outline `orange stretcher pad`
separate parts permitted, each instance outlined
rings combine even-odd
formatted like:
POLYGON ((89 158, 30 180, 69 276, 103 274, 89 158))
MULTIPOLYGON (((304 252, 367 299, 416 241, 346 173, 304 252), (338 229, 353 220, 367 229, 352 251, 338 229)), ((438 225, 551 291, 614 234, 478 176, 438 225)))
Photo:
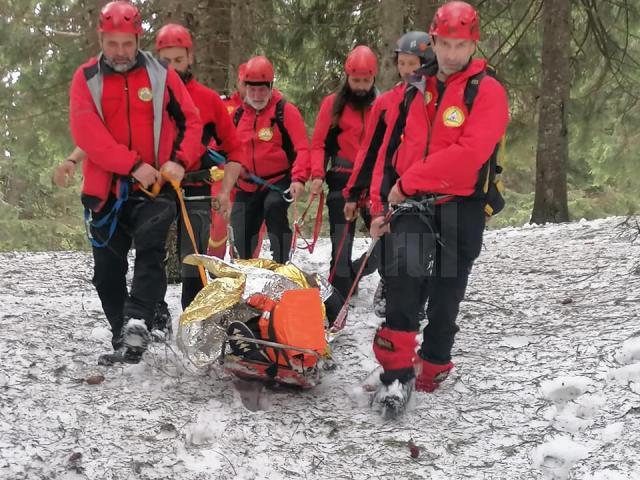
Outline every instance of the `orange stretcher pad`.
POLYGON ((259 338, 231 336, 226 341, 244 341, 257 345, 262 352, 259 360, 246 358, 232 353, 224 353, 223 357, 225 370, 242 378, 251 378, 308 388, 315 386, 320 380, 319 364, 327 355, 329 350, 324 329, 324 307, 317 287, 285 291, 277 302, 261 294, 252 295, 246 303, 262 312, 258 322, 259 338))

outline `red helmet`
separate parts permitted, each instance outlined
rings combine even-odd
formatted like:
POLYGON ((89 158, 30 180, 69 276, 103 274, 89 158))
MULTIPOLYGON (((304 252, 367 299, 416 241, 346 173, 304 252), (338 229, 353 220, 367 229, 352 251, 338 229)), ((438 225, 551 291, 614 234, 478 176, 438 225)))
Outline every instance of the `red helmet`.
POLYGON ((246 72, 247 64, 246 62, 239 65, 237 73, 237 77, 238 81, 244 81, 244 77, 246 72))
POLYGON ((137 8, 132 4, 126 1, 113 1, 104 6, 100 14, 98 28, 98 32, 105 33, 129 33, 137 35, 142 34, 142 22, 140 14, 137 8))
POLYGON ((368 47, 363 45, 359 45, 350 52, 345 62, 344 70, 347 75, 351 77, 375 77, 378 71, 377 58, 373 51, 368 47))
POLYGON ((431 24, 429 32, 431 36, 440 36, 458 39, 464 39, 476 41, 480 40, 480 32, 479 17, 477 12, 474 7, 467 3, 462 1, 452 1, 445 4, 438 9, 431 24))
POLYGON ((259 83, 266 82, 271 83, 274 79, 274 69, 272 64, 265 56, 253 56, 246 64, 243 81, 259 83))
POLYGON ((166 24, 157 33, 155 41, 155 47, 157 51, 165 48, 176 47, 180 47, 188 49, 191 49, 193 45, 192 37, 187 29, 181 25, 177 24, 166 24))

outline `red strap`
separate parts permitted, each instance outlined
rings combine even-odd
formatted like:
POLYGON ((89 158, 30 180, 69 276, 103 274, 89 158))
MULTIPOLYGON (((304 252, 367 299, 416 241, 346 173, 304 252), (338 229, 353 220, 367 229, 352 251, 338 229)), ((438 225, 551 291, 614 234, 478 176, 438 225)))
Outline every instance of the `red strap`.
MULTIPOLYGON (((309 251, 309 253, 313 253, 316 244, 319 237, 322 225, 324 201, 324 192, 321 192, 318 196, 319 200, 316 215, 312 239, 310 243, 302 234, 301 226, 304 225, 304 221, 317 195, 312 193, 309 199, 309 202, 302 214, 298 219, 294 220, 294 229, 291 247, 291 254, 297 248, 301 248, 309 251), (305 245, 304 247, 297 247, 297 240, 298 236, 304 241, 305 245)), ((296 215, 296 207, 294 203, 294 218, 296 215)))

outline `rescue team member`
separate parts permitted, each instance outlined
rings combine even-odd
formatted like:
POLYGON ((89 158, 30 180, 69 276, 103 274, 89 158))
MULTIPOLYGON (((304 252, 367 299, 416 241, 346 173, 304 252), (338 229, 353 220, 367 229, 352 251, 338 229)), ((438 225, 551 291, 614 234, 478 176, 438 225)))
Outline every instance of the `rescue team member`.
POLYGON ((246 86, 243 79, 246 69, 246 63, 241 63, 238 68, 236 83, 236 90, 229 96, 226 95, 221 97, 229 114, 233 115, 234 111, 241 105, 246 94, 246 86))
MULTIPOLYGON (((364 139, 361 144, 350 177, 343 191, 343 195, 345 199, 344 216, 347 221, 352 221, 357 218, 358 210, 368 206, 370 194, 369 190, 374 166, 388 126, 386 115, 387 110, 397 105, 402 101, 405 86, 415 75, 415 71, 425 64, 433 62, 435 58, 431 49, 429 37, 426 32, 412 31, 403 35, 398 41, 395 49, 396 59, 396 65, 401 81, 390 90, 378 96, 375 100, 366 127, 364 139)), ((383 267, 383 262, 380 262, 379 271, 381 277, 373 299, 374 313, 384 319, 385 311, 385 287, 383 267)))
MULTIPOLYGON (((359 149, 365 136, 365 128, 376 96, 375 79, 378 69, 376 56, 367 46, 361 45, 353 49, 347 57, 344 67, 346 79, 338 92, 330 94, 323 99, 317 116, 311 144, 311 162, 312 192, 317 194, 321 192, 323 180, 327 183, 329 189, 326 203, 329 211, 330 233, 332 244, 331 266, 333 287, 346 299, 359 266, 352 264, 351 256, 355 229, 355 217, 345 222, 343 190, 347 184, 359 149)), ((369 260, 369 274, 376 269, 378 260, 378 248, 369 260)), ((365 210, 363 217, 368 227, 370 218, 365 210)))
MULTIPOLYGON (((223 102, 217 93, 198 82, 193 76, 192 67, 194 61, 192 37, 186 28, 177 24, 167 24, 160 29, 156 37, 156 50, 159 58, 173 67, 183 81, 199 113, 203 126, 202 144, 199 162, 194 172, 189 172, 182 183, 186 198, 211 196, 211 186, 209 169, 217 165, 206 152, 207 146, 214 146, 224 152, 228 158, 234 161, 241 161, 241 146, 231 119, 223 102)), ((208 249, 211 224, 211 201, 207 199, 186 201, 187 210, 196 238, 196 245, 199 253, 205 253, 208 249)), ((182 263, 181 268, 182 292, 181 300, 183 309, 189 305, 203 286, 197 267, 182 263)), ((192 244, 185 227, 183 219, 178 224, 180 260, 193 252, 192 244)))
POLYGON ((453 1, 443 5, 436 12, 429 31, 438 64, 437 74, 426 78, 426 91, 415 96, 408 109, 405 130, 394 135, 404 135, 404 142, 395 159, 381 156, 375 167, 372 186, 372 212, 378 215, 372 222, 371 234, 374 238, 388 232, 385 246, 387 294, 386 322, 377 331, 373 344, 374 353, 384 370, 379 398, 383 398, 395 381, 399 382, 406 394, 415 382, 416 390, 431 392, 446 378, 453 367, 451 352, 457 330, 456 319, 473 263, 480 253, 485 222, 484 201, 479 171, 488 162, 505 131, 509 120, 507 96, 501 84, 486 73, 487 63, 473 57, 480 35, 479 17, 475 9, 465 2, 453 1), (423 332, 423 340, 416 356, 416 335, 418 331, 422 283, 429 279, 428 323, 423 332), (394 215, 389 229, 382 216, 382 201, 395 206, 407 199, 421 202, 412 213, 394 215), (465 103, 465 93, 471 79, 476 79, 477 94, 470 112, 465 103), (433 270, 430 274, 430 264, 433 259, 433 270))
MULTIPOLYGON (((156 37, 156 51, 159 58, 173 67, 185 84, 189 93, 197 108, 204 126, 202 139, 203 151, 198 171, 190 172, 182 183, 186 197, 205 197, 209 195, 208 169, 215 164, 204 151, 204 147, 211 144, 230 153, 226 155, 239 156, 240 145, 231 120, 227 114, 226 108, 217 93, 196 81, 192 74, 193 56, 193 40, 187 29, 177 24, 167 24, 161 28, 156 37)), ((210 213, 211 209, 209 199, 186 201, 187 210, 196 238, 196 244, 200 253, 205 252, 209 241, 210 213)), ((197 268, 183 263, 181 269, 182 285, 182 307, 186 308, 203 286, 197 268)), ((60 186, 67 186, 67 179, 74 175, 76 164, 84 159, 84 152, 76 147, 67 159, 57 167, 54 173, 54 181, 60 186)), ((149 327, 161 340, 171 329, 171 320, 167 305, 163 300, 157 307, 155 318, 149 327)), ((179 256, 180 260, 194 251, 185 228, 183 220, 179 224, 179 256)))
POLYGON ((164 264, 166 235, 176 213, 176 197, 170 185, 164 185, 154 200, 138 187, 149 188, 161 181, 163 174, 181 182, 185 171, 192 168, 199 157, 202 128, 197 111, 183 83, 175 72, 158 61, 150 53, 139 50, 139 37, 142 33, 142 21, 136 6, 124 1, 113 1, 101 10, 98 28, 101 54, 78 68, 73 77, 70 92, 70 127, 75 144, 88 155, 83 164, 82 202, 88 212, 87 221, 93 247, 94 267, 93 281, 112 329, 114 350, 127 361, 138 362, 146 348, 149 338, 147 326, 153 320, 155 307, 164 296, 167 282, 164 264), (133 241, 135 245, 136 256, 130 293, 126 286, 127 256, 133 241), (129 184, 132 177, 137 184, 129 184))
MULTIPOLYGON (((220 258, 224 258, 227 251, 227 220, 214 208, 211 212, 211 223, 209 243, 207 253, 208 255, 220 258)), ((243 79, 246 68, 246 63, 242 63, 238 68, 238 72, 236 84, 236 91, 230 96, 223 96, 221 97, 227 111, 232 119, 237 108, 242 104, 242 100, 246 93, 246 88, 243 79)), ((221 182, 214 182, 211 186, 211 196, 217 197, 221 187, 221 182)), ((213 148, 224 153, 222 146, 214 145, 213 148)), ((234 191, 232 191, 230 201, 233 202, 234 198, 234 191)))
POLYGON ((244 78, 247 90, 243 104, 234 115, 238 135, 243 145, 242 163, 232 161, 227 164, 219 195, 220 211, 227 216, 231 210, 231 221, 235 238, 235 246, 241 258, 250 258, 256 247, 261 224, 265 220, 274 261, 281 263, 288 261, 292 238, 292 233, 287 216, 289 204, 286 191, 291 187, 291 194, 295 197, 304 190, 304 183, 307 178, 309 146, 303 119, 298 109, 273 88, 274 67, 265 56, 257 56, 248 60, 244 78), (238 187, 232 211, 230 205, 230 192, 238 179, 238 187), (251 181, 247 175, 240 176, 243 170, 254 177, 251 181))

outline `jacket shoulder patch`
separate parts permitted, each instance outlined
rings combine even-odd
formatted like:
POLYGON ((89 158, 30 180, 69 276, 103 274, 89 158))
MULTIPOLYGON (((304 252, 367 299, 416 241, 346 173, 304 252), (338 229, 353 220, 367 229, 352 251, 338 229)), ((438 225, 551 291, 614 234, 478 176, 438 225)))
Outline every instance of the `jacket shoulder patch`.
POLYGON ((463 124, 465 120, 465 116, 462 110, 459 107, 453 106, 446 109, 443 114, 443 122, 447 127, 451 127, 455 128, 459 127, 463 124))

